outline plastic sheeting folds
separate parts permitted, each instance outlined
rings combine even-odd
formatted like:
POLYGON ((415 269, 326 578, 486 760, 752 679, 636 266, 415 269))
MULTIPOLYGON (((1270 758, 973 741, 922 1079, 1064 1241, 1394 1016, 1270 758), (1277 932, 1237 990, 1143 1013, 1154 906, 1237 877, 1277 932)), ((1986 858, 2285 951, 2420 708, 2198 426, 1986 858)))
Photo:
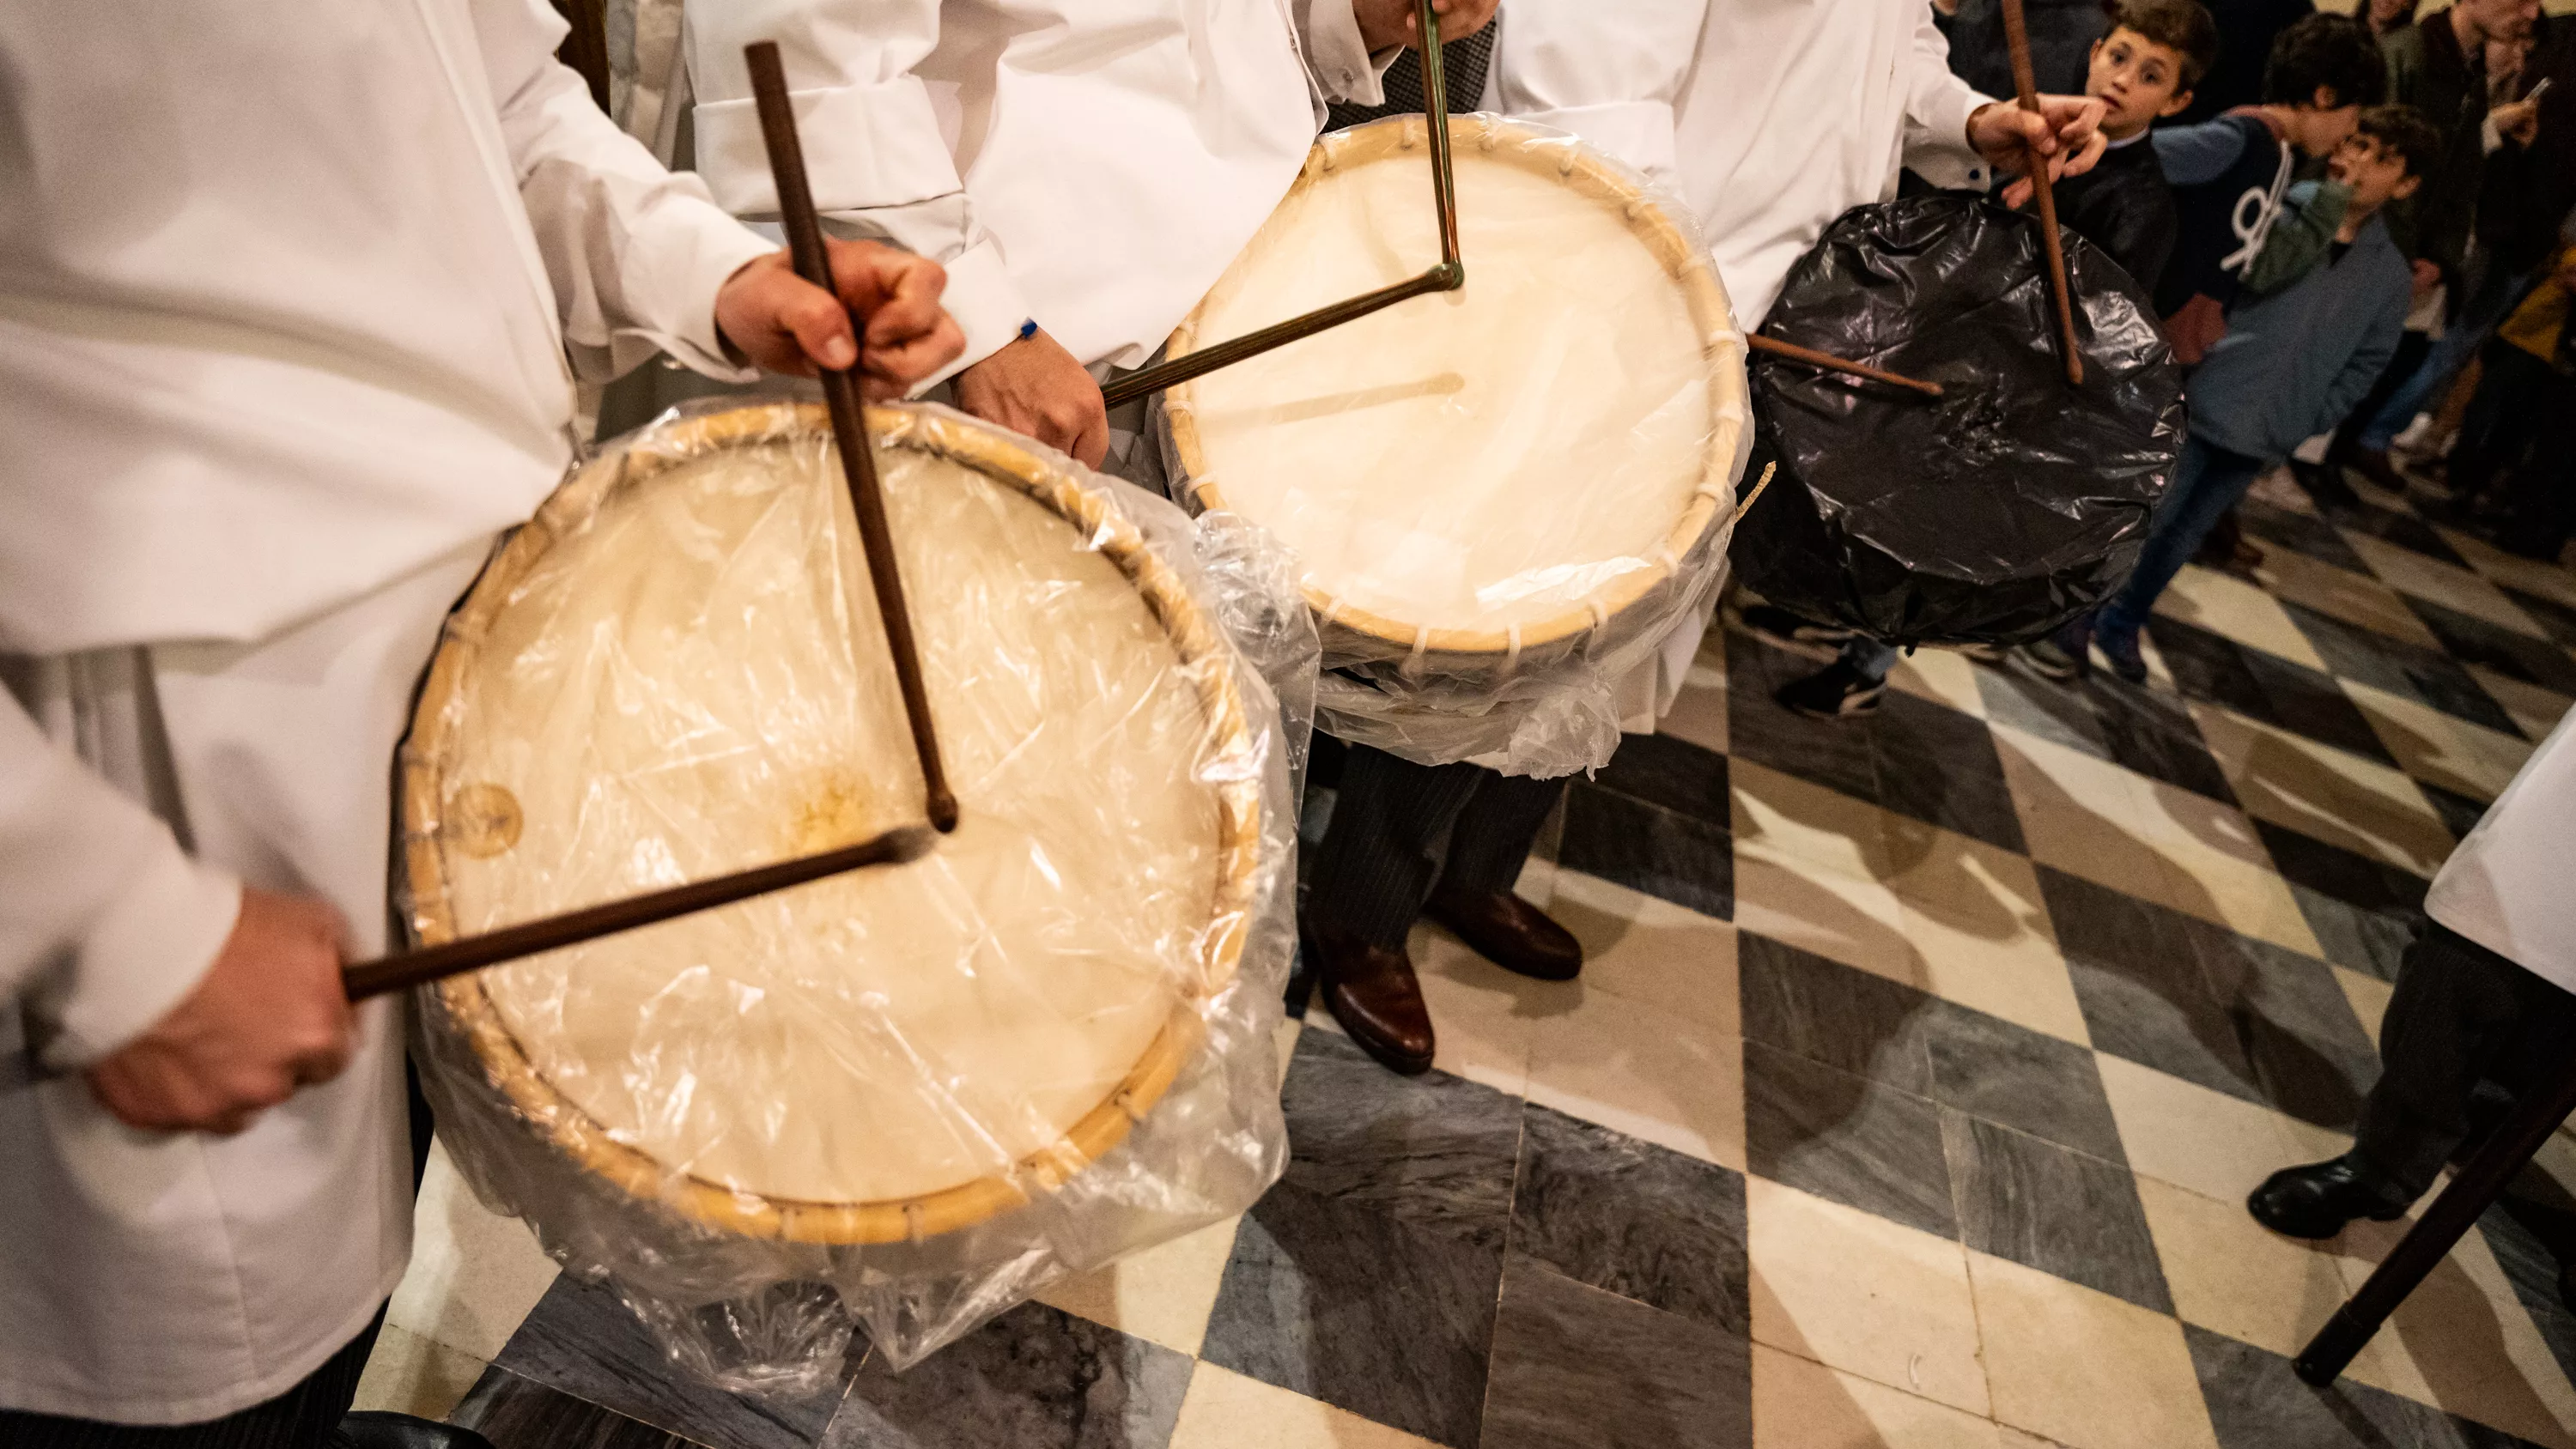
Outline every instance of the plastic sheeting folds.
MULTIPOLYGON (((1285 1155, 1272 1031, 1282 1014, 1292 833, 1280 710, 1251 659, 1313 660, 1311 627, 1279 568, 1241 535, 1212 540, 1170 505, 1009 434, 935 407, 872 409, 885 492, 934 717, 964 820, 923 862, 853 874, 437 984, 417 996, 416 1045, 444 1140, 481 1197, 528 1220, 569 1272, 609 1281, 679 1361, 732 1387, 795 1391, 833 1380, 861 1323, 878 1354, 903 1367, 1058 1277, 1241 1212, 1275 1179, 1285 1155)), ((819 407, 777 404, 672 416, 604 451, 507 543, 448 624, 403 755, 404 882, 412 934, 429 942, 838 845, 921 819, 921 783, 830 432, 819 407)))
POLYGON ((1838 220, 1794 270, 1764 332, 1793 343, 1943 385, 1939 402, 1761 355, 1753 368, 1757 408, 1780 470, 1740 526, 1731 554, 1744 580, 1773 603, 1895 643, 2025 642, 2102 600, 2131 570, 2183 440, 2182 375, 2160 334, 2147 296, 2115 264, 2071 232, 2062 233, 2086 380, 2070 387, 2062 370, 2036 220, 1972 198, 1942 195, 1858 208, 1838 220))

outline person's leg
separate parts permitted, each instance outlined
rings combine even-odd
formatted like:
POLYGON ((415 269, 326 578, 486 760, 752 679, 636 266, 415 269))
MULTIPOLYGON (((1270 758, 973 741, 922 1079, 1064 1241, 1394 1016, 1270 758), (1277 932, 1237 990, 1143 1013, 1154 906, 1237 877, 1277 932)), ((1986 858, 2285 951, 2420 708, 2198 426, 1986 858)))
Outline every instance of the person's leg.
POLYGON ((1874 713, 1882 703, 1885 679, 1899 657, 1896 647, 1856 634, 1846 641, 1836 661, 1820 672, 1784 685, 1775 696, 1781 704, 1805 716, 1824 719, 1847 718, 1874 713))
POLYGON ((2360 448, 2360 440, 2395 394, 2420 370, 2432 350, 2434 341, 2427 332, 2409 330, 2402 334, 2397 348, 2370 390, 2336 429, 2326 458, 2329 468, 2353 462, 2360 448))
POLYGON ((1406 933, 1421 910, 1458 817, 1488 772, 1469 765, 1418 766, 1364 745, 1349 748, 1324 841, 1319 845, 1299 926, 1306 962, 1320 977, 1325 1004, 1357 1043, 1393 1070, 1410 1074, 1428 1070, 1436 1048, 1428 1010, 1404 947, 1406 933))
POLYGON ((2539 428, 2542 397, 2550 374, 2545 362, 2509 344, 2491 343, 2487 349, 2483 378, 2463 420, 2452 455, 2449 474, 2453 508, 2465 515, 2472 509, 2500 469, 2517 460, 2539 428))
POLYGON ((2175 475, 2130 578, 2099 611, 2092 632, 2117 673, 2135 683, 2145 677, 2136 639, 2156 600, 2193 555, 2218 520, 2241 500, 2262 471, 2260 461, 2192 439, 2188 442, 2176 466, 2175 475))
POLYGON ((2542 999, 2531 991, 2535 985, 2566 996, 2505 958, 2435 923, 2429 923, 2407 954, 2381 1026, 2382 1074, 2364 1103, 2353 1149, 2341 1158, 2277 1172, 2249 1197, 2248 1208, 2264 1224, 2292 1236, 2331 1237, 2353 1218, 2394 1219, 2421 1196, 2470 1131, 2469 1105, 2482 1075, 2502 1064, 2542 999))
POLYGON ((1513 891, 1538 832, 1565 791, 1565 779, 1537 779, 1488 773, 1460 814, 1452 831, 1446 862, 1428 902, 1428 911, 1484 956, 1507 969, 1543 980, 1566 980, 1579 973, 1582 949, 1573 935, 1513 891))
POLYGON ((2354 440, 2362 458, 2384 457, 2393 440, 2478 351, 2522 295, 2524 278, 2499 273, 2491 275, 2446 327, 2443 337, 2432 345, 2421 366, 2387 397, 2354 440))

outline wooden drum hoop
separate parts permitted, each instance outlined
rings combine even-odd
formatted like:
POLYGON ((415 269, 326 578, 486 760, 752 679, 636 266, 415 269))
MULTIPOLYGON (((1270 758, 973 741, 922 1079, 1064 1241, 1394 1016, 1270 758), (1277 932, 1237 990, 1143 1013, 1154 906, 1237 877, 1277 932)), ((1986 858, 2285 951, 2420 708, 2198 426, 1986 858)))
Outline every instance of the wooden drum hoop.
MULTIPOLYGON (((676 1171, 620 1141, 537 1072, 475 972, 427 987, 498 1091, 548 1149, 632 1198, 660 1203, 707 1228, 751 1238, 836 1246, 914 1241, 981 1223, 1060 1185, 1117 1146, 1167 1091, 1203 1034, 1203 1010, 1238 971, 1254 904, 1262 829, 1259 786, 1240 780, 1217 783, 1219 873, 1204 973, 1117 1088, 1053 1144, 1021 1160, 1015 1169, 912 1199, 856 1202, 806 1201, 765 1196, 676 1171)), ((691 461, 734 447, 803 435, 829 443, 829 420, 819 404, 744 407, 660 426, 647 440, 584 465, 502 546, 449 620, 430 666, 400 758, 402 866, 411 904, 407 922, 418 945, 440 945, 458 936, 446 865, 448 793, 463 682, 471 676, 490 628, 548 548, 581 532, 609 501, 691 461)), ((1251 730, 1220 631, 1131 522, 1115 514, 1102 494, 1012 436, 925 409, 869 408, 868 424, 881 449, 907 448, 942 456, 1018 490, 1094 541, 1143 597, 1196 686, 1221 754, 1251 750, 1251 730)))
MULTIPOLYGON (((1703 356, 1711 359, 1712 429, 1700 483, 1689 505, 1664 536, 1651 568, 1627 571, 1560 613, 1511 630, 1424 628, 1346 603, 1309 579, 1300 588, 1323 627, 1347 629, 1380 645, 1411 653, 1505 656, 1580 638, 1669 579, 1675 564, 1727 523, 1726 498, 1751 413, 1742 339, 1721 281, 1691 234, 1617 165, 1560 132, 1480 114, 1450 116, 1451 139, 1459 153, 1496 157, 1557 180, 1569 190, 1620 212, 1627 225, 1678 282, 1702 337, 1703 356)), ((1337 169, 1428 149, 1427 118, 1416 115, 1387 118, 1324 136, 1315 144, 1282 206, 1337 169)), ((1167 422, 1184 478, 1204 478, 1207 458, 1195 417, 1195 381, 1175 386, 1166 396, 1167 422)), ((1171 335, 1165 355, 1176 359, 1198 348, 1203 319, 1218 303, 1231 301, 1247 280, 1238 261, 1171 335)), ((1191 504, 1200 510, 1227 508, 1221 485, 1213 479, 1191 488, 1191 504)), ((1475 275, 1472 247, 1465 257, 1470 288, 1475 275)))

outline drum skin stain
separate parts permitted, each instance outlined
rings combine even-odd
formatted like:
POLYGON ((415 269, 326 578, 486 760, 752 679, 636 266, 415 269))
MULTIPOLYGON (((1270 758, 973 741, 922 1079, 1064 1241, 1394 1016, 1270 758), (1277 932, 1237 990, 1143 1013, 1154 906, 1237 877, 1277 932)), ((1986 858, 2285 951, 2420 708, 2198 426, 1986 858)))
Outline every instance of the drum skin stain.
POLYGON ((478 859, 494 857, 513 848, 520 838, 525 822, 520 804, 509 790, 495 783, 479 783, 462 787, 449 800, 441 830, 456 847, 467 855, 478 859))
POLYGON ((880 793, 865 779, 836 770, 828 774, 815 792, 798 808, 793 827, 792 848, 795 854, 811 854, 846 846, 884 830, 887 820, 880 793))

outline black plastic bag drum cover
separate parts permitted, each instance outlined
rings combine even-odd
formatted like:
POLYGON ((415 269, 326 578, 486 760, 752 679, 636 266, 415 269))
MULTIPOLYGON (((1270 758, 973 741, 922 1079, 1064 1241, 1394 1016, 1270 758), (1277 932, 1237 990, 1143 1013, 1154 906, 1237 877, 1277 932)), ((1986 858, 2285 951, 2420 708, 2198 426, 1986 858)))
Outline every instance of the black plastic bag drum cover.
POLYGON ((2148 294, 2108 257, 2071 232, 2062 233, 2086 380, 2070 387, 2059 356, 2037 221, 1974 197, 1947 193, 1858 208, 1838 219, 1793 270, 1764 330, 1781 340, 1943 385, 1941 401, 1755 353, 1752 386, 1766 452, 1776 451, 1779 472, 1738 529, 1730 553, 1745 582, 1777 606, 1895 643, 2024 643, 2105 599, 2131 572, 2185 436, 2181 373, 2156 323, 2148 294))

